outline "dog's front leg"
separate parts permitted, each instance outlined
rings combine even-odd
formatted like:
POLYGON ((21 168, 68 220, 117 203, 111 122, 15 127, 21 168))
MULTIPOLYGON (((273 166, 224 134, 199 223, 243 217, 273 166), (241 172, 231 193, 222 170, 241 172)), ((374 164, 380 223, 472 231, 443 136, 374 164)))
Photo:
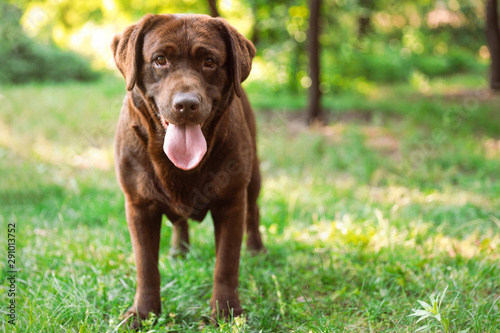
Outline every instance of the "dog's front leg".
POLYGON ((126 200, 126 208, 127 222, 131 239, 135 259, 137 274, 137 281, 136 292, 133 306, 127 312, 125 316, 130 317, 129 321, 132 328, 138 328, 141 319, 147 319, 150 312, 157 314, 161 312, 160 289, 160 276, 158 268, 158 263, 160 235, 162 216, 161 212, 152 204, 144 204, 138 205, 126 200))
POLYGON ((236 317, 242 313, 238 293, 239 267, 241 246, 242 242, 246 212, 247 196, 246 191, 241 191, 230 200, 219 202, 212 209, 212 215, 214 222, 216 250, 216 261, 214 273, 213 294, 211 299, 212 315, 212 319, 223 318, 227 318, 231 312, 236 317))

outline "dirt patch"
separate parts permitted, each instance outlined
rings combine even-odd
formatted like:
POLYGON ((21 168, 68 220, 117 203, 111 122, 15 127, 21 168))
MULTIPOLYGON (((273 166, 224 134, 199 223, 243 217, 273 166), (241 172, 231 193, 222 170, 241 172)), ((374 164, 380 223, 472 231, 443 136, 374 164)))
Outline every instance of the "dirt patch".
POLYGON ((397 160, 401 160, 400 145, 399 139, 385 127, 372 125, 373 115, 372 111, 356 110, 339 113, 331 113, 329 116, 329 125, 315 124, 311 126, 307 125, 306 117, 304 113, 280 111, 262 110, 258 112, 264 120, 264 131, 274 131, 279 128, 286 129, 288 135, 292 138, 303 133, 308 133, 321 134, 330 142, 336 144, 340 144, 345 140, 344 135, 347 128, 352 124, 356 124, 365 138, 365 145, 369 148, 376 150, 388 156, 397 160))
POLYGON ((436 96, 441 96, 447 99, 457 100, 470 99, 477 99, 482 102, 492 101, 499 97, 499 95, 495 94, 489 89, 471 89, 467 90, 452 91, 441 94, 436 96))
MULTIPOLYGON (((365 145, 370 148, 377 150, 398 160, 401 160, 400 145, 399 139, 386 128, 384 127, 372 125, 362 125, 360 129, 365 138, 365 145)), ((340 122, 333 125, 327 126, 316 126, 313 130, 320 132, 331 141, 335 143, 341 143, 343 140, 343 135, 348 124, 349 123, 340 122)))

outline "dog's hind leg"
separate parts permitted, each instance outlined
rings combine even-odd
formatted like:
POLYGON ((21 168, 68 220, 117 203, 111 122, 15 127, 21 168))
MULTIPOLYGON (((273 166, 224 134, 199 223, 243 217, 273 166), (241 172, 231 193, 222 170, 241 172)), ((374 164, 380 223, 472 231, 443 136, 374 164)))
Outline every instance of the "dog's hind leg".
POLYGON ((259 162, 257 158, 255 158, 253 167, 252 178, 247 190, 247 203, 246 232, 247 236, 246 241, 247 250, 254 252, 265 252, 266 250, 263 244, 259 228, 260 219, 259 214, 259 208, 257 202, 261 185, 261 178, 259 168, 259 162))
POLYGON ((181 218, 173 223, 173 230, 171 242, 171 248, 169 254, 172 256, 181 256, 188 252, 189 248, 189 227, 187 219, 181 218))

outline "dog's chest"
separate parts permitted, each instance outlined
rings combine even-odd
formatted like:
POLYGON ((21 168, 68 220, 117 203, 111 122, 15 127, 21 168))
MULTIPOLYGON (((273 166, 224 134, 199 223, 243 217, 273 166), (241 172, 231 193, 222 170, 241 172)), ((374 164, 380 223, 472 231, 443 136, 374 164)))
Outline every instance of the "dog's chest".
POLYGON ((165 182, 167 183, 165 187, 167 202, 164 203, 170 211, 179 216, 186 218, 190 218, 201 221, 205 216, 209 208, 210 200, 204 200, 205 198, 198 199, 201 185, 195 182, 191 183, 181 183, 172 180, 165 182))
POLYGON ((230 175, 224 172, 208 171, 201 174, 191 175, 180 175, 174 172, 163 177, 162 181, 165 194, 164 198, 166 199, 164 203, 172 213, 181 217, 194 219, 200 221, 205 217, 213 201, 217 199, 222 191, 230 184, 230 175))

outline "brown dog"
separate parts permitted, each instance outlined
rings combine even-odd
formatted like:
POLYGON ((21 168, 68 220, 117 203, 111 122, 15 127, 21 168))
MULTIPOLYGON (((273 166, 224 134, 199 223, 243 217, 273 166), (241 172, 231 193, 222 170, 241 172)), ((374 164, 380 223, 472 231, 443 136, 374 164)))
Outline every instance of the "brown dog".
POLYGON ((150 311, 157 314, 161 311, 160 290, 160 277, 158 269, 159 241, 162 216, 166 215, 174 225, 173 250, 186 251, 189 240, 187 218, 202 221, 210 209, 214 221, 216 254, 213 289, 211 304, 213 317, 242 314, 238 293, 240 250, 245 227, 247 234, 247 248, 254 251, 264 250, 259 230, 259 213, 256 201, 260 190, 259 163, 256 154, 256 129, 254 115, 240 83, 248 77, 255 52, 255 47, 224 20, 203 15, 148 15, 115 37, 111 45, 117 67, 125 78, 128 92, 121 110, 115 140, 115 164, 117 176, 125 196, 126 215, 137 268, 137 288, 133 305, 126 315, 135 317, 132 325, 138 327, 138 318, 147 318, 150 311))

